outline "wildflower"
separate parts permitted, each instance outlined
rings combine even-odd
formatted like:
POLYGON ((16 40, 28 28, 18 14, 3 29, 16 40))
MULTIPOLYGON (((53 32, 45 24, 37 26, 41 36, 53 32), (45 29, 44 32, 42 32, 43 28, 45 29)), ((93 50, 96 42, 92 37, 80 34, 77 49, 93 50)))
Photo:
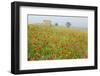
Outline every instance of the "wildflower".
POLYGON ((34 61, 35 59, 36 58, 31 58, 31 61, 34 61))
POLYGON ((38 51, 42 50, 41 49, 41 47, 37 47, 33 50, 38 51))
POLYGON ((37 53, 35 56, 36 59, 41 57, 41 55, 37 53))

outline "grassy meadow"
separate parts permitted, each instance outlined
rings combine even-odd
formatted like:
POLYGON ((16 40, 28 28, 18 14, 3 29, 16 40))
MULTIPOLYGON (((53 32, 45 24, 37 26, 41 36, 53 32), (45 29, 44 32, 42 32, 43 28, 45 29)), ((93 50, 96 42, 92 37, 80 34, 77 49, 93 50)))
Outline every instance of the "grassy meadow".
POLYGON ((44 26, 33 24, 29 24, 28 27, 28 61, 41 60, 55 60, 70 59, 76 59, 87 58, 88 56, 88 34, 86 30, 82 30, 71 28, 64 27, 58 26, 44 26))

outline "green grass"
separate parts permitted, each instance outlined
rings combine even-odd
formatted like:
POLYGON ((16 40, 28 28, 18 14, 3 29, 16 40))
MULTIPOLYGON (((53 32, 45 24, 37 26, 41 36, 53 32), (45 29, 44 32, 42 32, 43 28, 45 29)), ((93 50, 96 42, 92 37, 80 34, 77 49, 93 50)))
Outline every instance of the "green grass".
POLYGON ((57 60, 66 59, 74 59, 87 58, 88 56, 88 35, 87 31, 84 31, 72 28, 63 27, 47 26, 42 26, 31 24, 29 25, 28 26, 28 59, 29 61, 36 60, 55 60, 59 59, 57 60))

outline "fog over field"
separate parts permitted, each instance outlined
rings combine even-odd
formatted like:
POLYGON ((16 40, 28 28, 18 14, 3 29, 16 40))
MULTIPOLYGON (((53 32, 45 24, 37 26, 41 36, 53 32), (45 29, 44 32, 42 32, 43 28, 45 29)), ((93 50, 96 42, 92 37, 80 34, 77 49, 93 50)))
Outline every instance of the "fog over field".
POLYGON ((42 20, 49 20, 53 23, 52 24, 58 23, 59 26, 65 26, 66 24, 66 22, 70 22, 71 23, 71 27, 82 28, 86 28, 87 30, 88 26, 88 17, 84 16, 58 16, 44 15, 28 15, 28 24, 41 23, 44 21, 42 20))

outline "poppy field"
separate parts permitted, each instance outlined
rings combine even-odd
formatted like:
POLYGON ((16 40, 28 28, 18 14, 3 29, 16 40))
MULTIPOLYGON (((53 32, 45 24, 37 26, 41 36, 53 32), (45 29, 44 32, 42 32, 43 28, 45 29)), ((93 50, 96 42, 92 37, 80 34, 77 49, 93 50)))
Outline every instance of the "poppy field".
POLYGON ((45 26, 44 24, 44 26, 33 24, 28 24, 28 61, 41 60, 55 60, 70 59, 77 59, 88 58, 88 34, 87 30, 81 30, 73 28, 70 28, 58 26, 45 26))

